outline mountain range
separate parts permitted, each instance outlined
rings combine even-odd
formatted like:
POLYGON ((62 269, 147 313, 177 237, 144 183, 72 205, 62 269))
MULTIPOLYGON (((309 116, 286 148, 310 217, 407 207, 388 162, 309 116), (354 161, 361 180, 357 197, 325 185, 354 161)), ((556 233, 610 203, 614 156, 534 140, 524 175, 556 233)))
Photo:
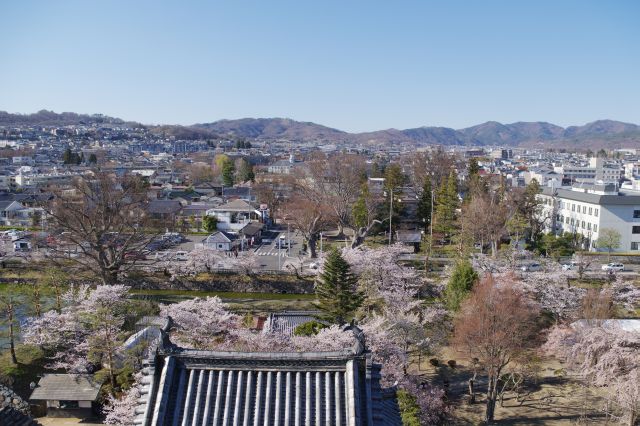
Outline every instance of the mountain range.
POLYGON ((283 118, 257 119, 246 118, 237 120, 224 120, 202 124, 196 124, 190 127, 208 130, 223 136, 240 137, 269 140, 278 139, 315 141, 325 143, 369 145, 393 145, 398 144, 419 146, 433 144, 450 145, 531 147, 539 146, 574 149, 640 147, 640 126, 633 124, 610 120, 600 120, 580 126, 571 126, 566 128, 545 122, 520 122, 505 124, 493 121, 458 130, 444 127, 423 127, 400 130, 390 129, 361 133, 349 133, 310 122, 301 122, 283 118))
POLYGON ((536 147, 577 149, 622 148, 640 148, 640 126, 613 120, 599 120, 579 126, 563 127, 546 122, 520 122, 505 124, 493 121, 462 129, 455 129, 443 127, 421 127, 401 130, 391 129, 360 133, 350 133, 311 122, 303 122, 285 118, 247 118, 196 124, 189 126, 167 125, 158 126, 144 125, 98 114, 90 115, 65 112, 60 114, 45 110, 32 114, 11 114, 0 110, 0 126, 37 125, 43 126, 93 124, 112 126, 145 127, 153 134, 188 139, 225 137, 270 140, 309 141, 326 144, 375 146, 390 145, 420 146, 434 144, 446 145, 536 147))

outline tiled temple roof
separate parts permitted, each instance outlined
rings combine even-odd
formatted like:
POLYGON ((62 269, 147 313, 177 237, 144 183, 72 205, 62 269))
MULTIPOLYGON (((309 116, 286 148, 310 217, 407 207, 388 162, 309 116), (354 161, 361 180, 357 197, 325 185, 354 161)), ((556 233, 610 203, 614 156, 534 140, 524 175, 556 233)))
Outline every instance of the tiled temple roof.
POLYGON ((281 333, 288 336, 292 336, 296 327, 302 324, 312 321, 317 320, 315 316, 318 312, 304 311, 292 311, 288 312, 284 312, 270 313, 264 325, 263 331, 266 333, 281 333))
POLYGON ((286 353, 198 351, 166 346, 166 342, 159 349, 156 357, 148 361, 144 369, 144 387, 137 414, 136 425, 155 426, 217 425, 244 426, 297 425, 392 426, 401 424, 394 391, 383 393, 380 387, 380 366, 373 364, 370 355, 359 342, 351 349, 328 352, 290 352, 286 353))

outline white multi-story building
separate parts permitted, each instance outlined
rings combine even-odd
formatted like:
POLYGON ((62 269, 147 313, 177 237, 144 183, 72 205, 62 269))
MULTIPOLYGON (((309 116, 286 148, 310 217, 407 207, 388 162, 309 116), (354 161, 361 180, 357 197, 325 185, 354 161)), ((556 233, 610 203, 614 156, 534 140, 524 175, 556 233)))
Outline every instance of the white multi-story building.
POLYGON ((583 187, 561 188, 546 187, 539 196, 543 204, 542 214, 545 219, 547 231, 562 234, 567 232, 581 235, 584 239, 584 247, 594 251, 598 250, 596 242, 601 231, 606 228, 616 229, 621 234, 621 243, 617 251, 625 252, 630 251, 640 251, 640 191, 619 190, 615 184, 596 184, 587 188, 583 187))
POLYGON ((565 180, 570 180, 574 182, 585 183, 618 183, 625 173, 624 168, 616 163, 605 163, 604 159, 600 157, 589 158, 589 165, 565 164, 561 166, 554 167, 555 172, 563 175, 565 180))

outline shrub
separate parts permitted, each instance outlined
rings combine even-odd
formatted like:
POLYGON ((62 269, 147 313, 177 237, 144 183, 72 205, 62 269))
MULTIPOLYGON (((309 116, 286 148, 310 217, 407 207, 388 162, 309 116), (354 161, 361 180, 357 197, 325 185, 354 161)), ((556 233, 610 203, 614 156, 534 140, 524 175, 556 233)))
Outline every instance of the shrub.
POLYGON ((294 336, 313 336, 317 335, 320 330, 328 326, 318 321, 313 320, 299 325, 294 329, 294 336))
POLYGON ((447 363, 450 368, 455 369, 457 364, 455 360, 451 359, 453 360, 448 360, 447 363))
POLYGON ((401 416, 402 424, 404 426, 420 426, 420 421, 419 417, 420 411, 420 407, 418 406, 416 397, 412 395, 405 390, 401 389, 396 393, 401 416))

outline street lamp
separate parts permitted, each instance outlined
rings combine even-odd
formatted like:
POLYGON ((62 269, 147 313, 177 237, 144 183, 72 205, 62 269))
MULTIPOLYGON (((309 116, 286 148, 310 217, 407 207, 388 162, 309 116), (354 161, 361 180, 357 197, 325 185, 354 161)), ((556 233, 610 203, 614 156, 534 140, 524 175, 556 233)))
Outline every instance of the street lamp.
POLYGON ((281 270, 281 256, 282 252, 281 250, 283 242, 287 238, 283 235, 280 235, 278 243, 278 270, 281 270))
MULTIPOLYGON (((387 244, 391 245, 392 243, 392 224, 393 204, 393 196, 395 189, 393 189, 393 188, 389 190, 390 199, 389 220, 389 243, 387 244)), ((403 201, 399 198, 398 199, 398 203, 399 202, 403 201)), ((386 197, 386 192, 384 194, 386 197)))

